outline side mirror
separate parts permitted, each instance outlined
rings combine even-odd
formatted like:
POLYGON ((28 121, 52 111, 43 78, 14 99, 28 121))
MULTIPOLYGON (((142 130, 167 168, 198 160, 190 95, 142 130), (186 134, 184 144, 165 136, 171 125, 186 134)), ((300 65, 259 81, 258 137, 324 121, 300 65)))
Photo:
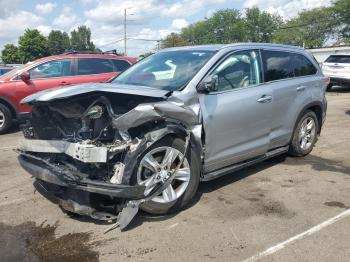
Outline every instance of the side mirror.
POLYGON ((20 79, 24 82, 29 82, 30 80, 30 74, 26 71, 23 72, 19 74, 20 79))
POLYGON ((218 83, 218 76, 216 75, 209 75, 202 81, 201 81, 197 87, 198 92, 207 93, 215 91, 217 91, 218 83))

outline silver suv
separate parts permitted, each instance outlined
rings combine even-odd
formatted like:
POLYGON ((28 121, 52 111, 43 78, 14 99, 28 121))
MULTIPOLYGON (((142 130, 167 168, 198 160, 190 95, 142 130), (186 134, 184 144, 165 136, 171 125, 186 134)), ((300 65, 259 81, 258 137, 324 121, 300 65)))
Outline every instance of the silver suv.
POLYGON ((25 138, 19 147, 19 161, 23 168, 37 179, 36 183, 59 199, 58 203, 66 210, 100 219, 112 219, 120 211, 118 224, 124 228, 137 212, 139 206, 145 211, 154 214, 163 214, 176 211, 186 206, 195 195, 199 182, 214 179, 253 164, 274 156, 288 152, 295 156, 306 156, 313 149, 325 118, 327 105, 325 97, 325 91, 328 81, 311 55, 301 48, 269 44, 234 44, 228 45, 194 46, 163 50, 137 63, 108 84, 86 84, 37 93, 26 98, 21 103, 32 105, 32 114, 22 128, 25 138))

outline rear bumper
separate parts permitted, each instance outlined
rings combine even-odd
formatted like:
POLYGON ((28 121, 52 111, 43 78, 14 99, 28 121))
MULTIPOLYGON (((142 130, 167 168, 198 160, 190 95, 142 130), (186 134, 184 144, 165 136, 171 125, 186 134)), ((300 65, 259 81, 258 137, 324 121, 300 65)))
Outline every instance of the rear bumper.
POLYGON ((330 83, 335 84, 350 84, 350 78, 333 77, 332 77, 331 75, 330 79, 330 83))
POLYGON ((113 184, 101 181, 91 180, 85 174, 68 170, 61 166, 53 165, 30 155, 26 154, 19 154, 18 159, 21 166, 29 173, 36 178, 43 181, 60 186, 103 195, 125 199, 131 199, 135 200, 144 198, 144 194, 145 186, 132 186, 120 184, 113 184))

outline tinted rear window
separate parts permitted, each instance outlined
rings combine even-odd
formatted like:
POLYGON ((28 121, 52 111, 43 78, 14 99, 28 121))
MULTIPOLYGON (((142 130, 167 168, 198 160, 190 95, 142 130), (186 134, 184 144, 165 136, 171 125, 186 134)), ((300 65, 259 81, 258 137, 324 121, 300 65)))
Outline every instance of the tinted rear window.
POLYGON ((291 53, 277 51, 273 51, 263 50, 262 53, 263 62, 264 68, 265 82, 294 77, 294 68, 292 65, 292 61, 293 57, 291 53))
POLYGON ((332 55, 328 57, 325 61, 325 62, 330 63, 350 63, 350 56, 344 55, 332 55))
POLYGON ((131 66, 130 63, 124 60, 111 59, 112 63, 113 63, 115 68, 114 67, 114 71, 120 72, 124 71, 131 66))
POLYGON ((303 76, 312 75, 316 73, 317 72, 317 68, 304 56, 300 54, 293 54, 293 63, 295 76, 303 76))
POLYGON ((280 51, 271 51, 263 50, 262 53, 265 75, 265 82, 266 82, 294 77, 312 75, 317 72, 317 68, 313 65, 311 61, 301 54, 292 53, 280 51))
POLYGON ((88 75, 105 73, 109 73, 114 71, 112 62, 108 59, 92 58, 79 58, 78 61, 78 75, 88 75))

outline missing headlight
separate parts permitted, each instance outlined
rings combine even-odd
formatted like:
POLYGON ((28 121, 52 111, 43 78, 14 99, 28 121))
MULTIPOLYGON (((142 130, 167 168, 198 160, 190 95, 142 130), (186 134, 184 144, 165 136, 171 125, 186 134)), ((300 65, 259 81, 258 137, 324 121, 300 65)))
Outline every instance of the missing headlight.
POLYGON ((103 107, 98 105, 96 105, 92 107, 87 111, 85 116, 90 118, 91 119, 98 119, 102 117, 103 113, 103 107))

